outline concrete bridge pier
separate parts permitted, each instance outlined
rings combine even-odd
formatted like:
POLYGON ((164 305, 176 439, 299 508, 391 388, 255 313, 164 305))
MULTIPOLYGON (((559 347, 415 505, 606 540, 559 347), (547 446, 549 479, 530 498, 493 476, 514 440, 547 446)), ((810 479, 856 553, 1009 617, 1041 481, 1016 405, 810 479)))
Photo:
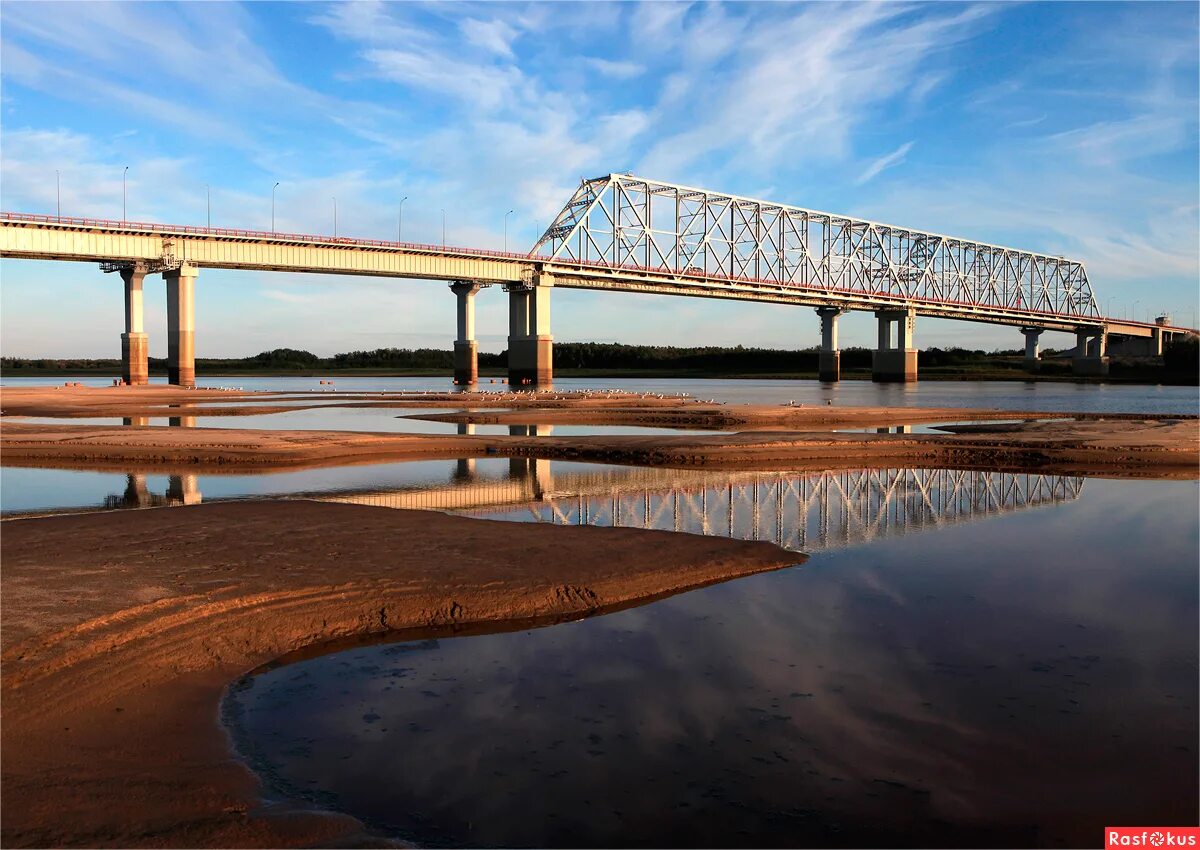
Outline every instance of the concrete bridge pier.
POLYGON ((915 312, 911 310, 890 310, 875 312, 878 323, 878 347, 873 353, 872 380, 878 382, 917 382, 918 369, 917 364, 918 354, 913 345, 913 338, 915 322, 915 312))
POLYGON ((1101 327, 1077 328, 1076 335, 1077 340, 1072 365, 1074 373, 1081 376, 1100 376, 1107 375, 1109 370, 1109 359, 1107 355, 1107 332, 1101 327))
POLYGON ((457 336, 454 346, 454 383, 460 385, 475 385, 478 381, 477 342, 475 336, 475 309, 474 300, 483 285, 470 281, 456 281, 449 286, 457 301, 457 336))
POLYGON ((840 352, 838 344, 837 320, 844 310, 837 307, 818 307, 816 312, 820 318, 821 326, 821 345, 818 362, 818 377, 821 382, 838 382, 840 378, 840 352))
POLYGON ((553 344, 550 321, 550 299, 554 283, 552 275, 542 272, 533 272, 529 282, 506 285, 506 290, 509 294, 510 326, 508 345, 508 379, 511 386, 533 385, 548 386, 553 382, 552 354, 553 344))
POLYGON ((194 323, 195 306, 194 301, 194 286, 198 271, 196 266, 184 263, 179 268, 163 272, 167 293, 168 350, 168 380, 170 384, 191 388, 195 386, 194 323))
POLYGON ((148 383, 148 335, 144 332, 143 283, 147 271, 144 265, 136 265, 121 269, 120 274, 124 283, 125 297, 125 332, 121 335, 122 355, 122 377, 127 384, 140 385, 148 383))
POLYGON ((1025 367, 1030 371, 1038 371, 1040 367, 1040 352, 1039 341, 1044 329, 1028 327, 1020 329, 1025 338, 1025 367))

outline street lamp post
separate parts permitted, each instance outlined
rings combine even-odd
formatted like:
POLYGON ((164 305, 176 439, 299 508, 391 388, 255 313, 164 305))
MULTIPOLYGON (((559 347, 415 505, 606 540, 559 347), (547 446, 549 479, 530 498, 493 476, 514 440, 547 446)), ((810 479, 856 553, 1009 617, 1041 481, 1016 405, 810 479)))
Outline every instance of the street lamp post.
POLYGON ((281 183, 276 182, 272 188, 271 203, 271 232, 275 234, 275 191, 281 183))
POLYGON ((122 223, 125 223, 126 219, 126 210, 127 194, 126 187, 127 183, 126 179, 129 166, 125 166, 123 173, 123 200, 122 219, 122 223))
POLYGON ((445 210, 443 209, 441 210, 442 216, 442 246, 444 250, 446 246, 446 223, 445 210))
POLYGON ((60 221, 61 219, 61 188, 60 171, 56 169, 56 187, 57 209, 57 216, 60 221))
POLYGON ((1140 299, 1134 301, 1133 310, 1132 309, 1131 319, 1134 321, 1138 321, 1138 306, 1140 303, 1140 299))
POLYGON ((399 210, 397 238, 398 244, 402 239, 403 204, 409 198, 406 196, 399 201, 399 210))
POLYGON ((333 207, 333 235, 335 239, 337 236, 337 204, 336 197, 332 197, 333 207))
POLYGON ((211 189, 210 185, 206 184, 206 192, 207 228, 211 230, 211 189))
POLYGON ((509 210, 504 217, 504 252, 507 253, 507 220, 509 215, 513 214, 514 210, 509 210))

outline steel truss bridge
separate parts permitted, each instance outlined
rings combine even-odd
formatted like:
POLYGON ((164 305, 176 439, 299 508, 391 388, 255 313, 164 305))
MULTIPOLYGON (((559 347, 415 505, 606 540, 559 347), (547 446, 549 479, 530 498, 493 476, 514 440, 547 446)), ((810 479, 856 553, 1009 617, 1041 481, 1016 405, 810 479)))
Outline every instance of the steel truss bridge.
POLYGON ((551 461, 517 461, 510 479, 478 479, 424 489, 311 495, 316 499, 395 508, 447 510, 472 517, 569 525, 588 525, 652 529, 770 542, 796 552, 814 552, 1018 511, 1077 500, 1084 482, 1079 476, 898 468, 810 473, 730 473, 648 468, 591 473, 551 473, 551 461))
POLYGON ((769 292, 816 306, 837 304, 856 309, 888 309, 916 307, 921 314, 1025 323, 1053 318, 1093 324, 1102 317, 1082 262, 843 216, 620 174, 585 180, 532 251, 562 265, 601 266, 614 272, 661 276, 660 286, 727 286, 769 292))
POLYGON ((125 284, 126 320, 122 343, 126 379, 135 384, 147 380, 147 335, 143 326, 142 283, 146 274, 162 274, 168 287, 168 365, 172 383, 194 382, 195 284, 200 268, 353 275, 450 281, 458 302, 455 377, 460 384, 477 381, 474 297, 481 287, 499 283, 510 294, 509 378, 538 384, 552 378, 551 290, 556 287, 637 292, 768 302, 817 308, 822 319, 822 379, 838 380, 836 317, 849 310, 874 311, 881 325, 874 372, 880 380, 916 380, 915 317, 929 316, 1016 326, 1026 334, 1026 358, 1036 366, 1039 334, 1046 330, 1075 333, 1077 367, 1102 374, 1110 335, 1116 352, 1156 356, 1171 335, 1195 331, 1157 323, 1116 320, 1102 316, 1086 270, 1080 261, 617 173, 584 181, 529 253, 375 240, 0 212, 0 255, 6 258, 90 262, 121 275, 125 284))

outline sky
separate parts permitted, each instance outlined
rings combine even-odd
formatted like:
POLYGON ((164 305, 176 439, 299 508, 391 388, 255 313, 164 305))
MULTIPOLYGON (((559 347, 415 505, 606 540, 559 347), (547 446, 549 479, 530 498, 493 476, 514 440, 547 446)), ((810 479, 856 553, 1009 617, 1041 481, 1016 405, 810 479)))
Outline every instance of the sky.
MULTIPOLYGON (((1166 311, 1177 324, 1196 326, 1200 263, 1197 3, 466 3, 55 3, 9 1, 0 5, 0 206, 6 211, 56 213, 74 216, 120 218, 124 167, 126 218, 140 221, 269 229, 273 184, 277 230, 331 234, 336 197, 338 235, 439 243, 444 212, 448 244, 528 250, 583 179, 619 171, 1082 260, 1104 313, 1143 319, 1166 311)), ((197 282, 197 355, 221 358, 292 346, 322 354, 382 347, 450 347, 454 334, 454 300, 445 283, 204 269, 197 282)), ((802 348, 819 342, 818 317, 806 307, 556 289, 552 316, 556 340, 802 348)), ((116 357, 123 324, 122 282, 92 265, 5 260, 0 263, 0 352, 9 357, 116 357)), ((919 318, 916 345, 1014 349, 1023 343, 1017 329, 919 318)), ((479 348, 496 352, 506 347, 507 303, 494 286, 477 296, 479 348)), ((159 276, 147 280, 145 318, 153 357, 165 355, 165 293, 159 276)), ((871 314, 854 313, 841 320, 842 346, 874 345, 871 314)), ((1047 333, 1043 347, 1068 347, 1070 337, 1047 333)))

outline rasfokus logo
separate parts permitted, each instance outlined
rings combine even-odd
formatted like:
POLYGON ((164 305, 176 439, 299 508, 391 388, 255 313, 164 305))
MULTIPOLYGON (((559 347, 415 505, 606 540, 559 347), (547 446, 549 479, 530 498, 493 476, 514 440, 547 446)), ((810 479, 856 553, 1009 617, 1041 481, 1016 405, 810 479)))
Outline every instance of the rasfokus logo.
POLYGON ((1158 827, 1105 827, 1105 848, 1118 848, 1139 847, 1143 848, 1200 847, 1200 827, 1156 826, 1158 827))

